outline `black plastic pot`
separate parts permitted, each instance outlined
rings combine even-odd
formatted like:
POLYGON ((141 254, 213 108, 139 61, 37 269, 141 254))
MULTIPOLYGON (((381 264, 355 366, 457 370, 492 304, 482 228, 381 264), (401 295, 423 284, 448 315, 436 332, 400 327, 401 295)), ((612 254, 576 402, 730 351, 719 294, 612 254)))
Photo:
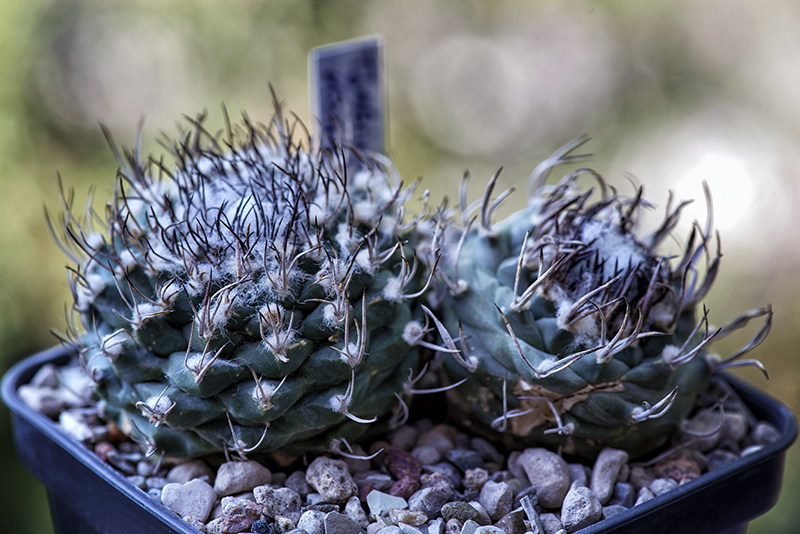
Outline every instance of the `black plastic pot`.
MULTIPOLYGON (((83 534, 174 533, 197 534, 195 530, 144 492, 128 483, 125 478, 99 459, 91 450, 62 432, 53 421, 24 404, 17 394, 18 387, 28 382, 39 368, 46 363, 63 364, 72 356, 68 350, 57 347, 30 357, 11 368, 2 380, 2 398, 11 410, 15 441, 20 462, 47 487, 54 529, 58 533, 79 533, 83 534)), ((797 423, 790 410, 775 400, 730 375, 729 380, 739 395, 758 418, 773 423, 782 434, 777 442, 722 468, 716 470, 649 501, 580 531, 580 534, 715 534, 745 533, 748 522, 773 507, 779 495, 786 450, 797 437, 797 423)))

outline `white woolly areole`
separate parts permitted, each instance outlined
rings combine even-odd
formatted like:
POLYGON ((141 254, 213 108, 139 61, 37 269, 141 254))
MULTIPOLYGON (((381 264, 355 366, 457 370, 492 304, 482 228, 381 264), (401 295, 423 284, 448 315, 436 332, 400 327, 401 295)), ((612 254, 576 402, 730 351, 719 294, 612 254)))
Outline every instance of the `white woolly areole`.
POLYGON ((382 294, 385 300, 392 303, 402 301, 404 297, 404 289, 400 280, 399 277, 391 277, 387 280, 382 292, 382 294))
POLYGON ((141 326, 148 321, 148 320, 163 314, 165 310, 160 305, 147 302, 136 303, 133 310, 132 325, 136 328, 141 326))
POLYGON ((419 341, 421 341, 424 335, 424 329, 422 325, 419 321, 410 321, 405 326, 403 331, 402 338, 408 345, 413 346, 417 345, 419 341))
MULTIPOLYGON (((167 395, 160 396, 154 395, 147 399, 144 404, 152 410, 152 412, 159 413, 164 413, 171 409, 174 403, 167 395)), ((146 409, 142 408, 141 410, 143 414, 148 415, 146 409)))
POLYGON ((101 275, 92 273, 84 276, 85 285, 79 283, 76 290, 77 296, 77 307, 78 311, 85 312, 89 310, 91 305, 95 300, 105 289, 105 281, 101 275))
POLYGON ((118 331, 103 337, 100 345, 102 353, 113 360, 124 351, 124 344, 126 340, 124 332, 118 331))
POLYGON ((671 344, 665 346, 662 351, 661 356, 664 362, 670 365, 675 359, 681 355, 681 351, 680 347, 671 344))
POLYGON ((620 233, 618 224, 614 224, 610 221, 598 220, 592 220, 582 226, 581 240, 585 243, 592 243, 588 250, 598 253, 600 259, 605 261, 603 275, 606 280, 613 278, 616 273, 616 269, 625 270, 629 264, 634 266, 642 262, 645 258, 641 251, 641 246, 637 244, 631 235, 620 233))

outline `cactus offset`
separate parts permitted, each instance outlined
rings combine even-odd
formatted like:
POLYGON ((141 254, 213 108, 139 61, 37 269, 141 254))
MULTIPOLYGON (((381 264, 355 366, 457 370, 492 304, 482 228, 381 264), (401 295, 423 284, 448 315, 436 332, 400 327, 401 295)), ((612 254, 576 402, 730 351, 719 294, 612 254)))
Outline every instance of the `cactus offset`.
POLYGON ((379 155, 358 155, 338 146, 332 153, 306 150, 293 138, 294 127, 278 111, 267 128, 247 121, 217 137, 204 130, 202 116, 170 146, 177 167, 142 159, 139 139, 135 151, 116 154, 120 165, 113 200, 108 203, 101 232, 91 230, 98 214, 79 224, 68 208, 63 223, 65 249, 75 263, 70 270, 74 304, 86 335, 75 336, 84 366, 96 382, 96 391, 131 436, 171 455, 194 456, 220 450, 238 452, 284 450, 302 453, 322 450, 362 435, 372 421, 399 409, 406 375, 418 369, 418 348, 404 341, 404 330, 417 314, 412 296, 422 288, 429 258, 416 256, 417 220, 404 221, 404 204, 414 189, 403 189, 391 164, 379 155), (360 158, 358 171, 346 168, 346 159, 360 158))
POLYGON ((530 443, 561 446, 566 453, 592 457, 604 447, 623 448, 636 457, 664 443, 689 414, 704 381, 718 368, 760 363, 738 359, 765 338, 771 323, 771 309, 753 310, 722 329, 709 328, 706 310, 696 311, 714 281, 722 255, 710 253, 713 246, 711 215, 705 229, 694 228, 680 257, 669 258, 658 255, 657 247, 674 228, 685 202, 668 209, 662 225, 646 238, 635 233, 640 208, 645 204, 640 188, 632 198, 621 197, 590 169, 578 169, 553 186, 543 185, 552 166, 582 158, 568 155, 586 140, 581 137, 560 150, 534 170, 529 182, 527 207, 498 224, 492 224, 492 213, 499 202, 491 198, 497 174, 487 186, 478 222, 471 221, 463 188, 460 221, 444 220, 451 228, 445 246, 449 270, 441 273, 448 290, 440 306, 441 332, 452 355, 441 356, 446 379, 455 386, 448 394, 456 408, 479 426, 516 445, 530 443), (705 354, 708 342, 764 314, 767 320, 748 346, 725 360, 705 354), (592 201, 595 191, 580 192, 575 180, 583 174, 597 179, 599 199, 592 201), (708 266, 702 274, 699 264, 708 266))

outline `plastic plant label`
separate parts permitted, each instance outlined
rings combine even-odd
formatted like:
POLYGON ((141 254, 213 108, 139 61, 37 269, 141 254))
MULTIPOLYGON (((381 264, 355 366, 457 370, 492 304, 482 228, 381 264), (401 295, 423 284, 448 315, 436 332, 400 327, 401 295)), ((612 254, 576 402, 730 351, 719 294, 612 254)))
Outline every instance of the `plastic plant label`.
POLYGON ((312 49, 309 55, 311 86, 311 103, 312 115, 318 121, 322 148, 331 148, 337 144, 351 145, 359 150, 375 152, 384 152, 384 92, 383 69, 383 39, 378 35, 331 44, 312 49))

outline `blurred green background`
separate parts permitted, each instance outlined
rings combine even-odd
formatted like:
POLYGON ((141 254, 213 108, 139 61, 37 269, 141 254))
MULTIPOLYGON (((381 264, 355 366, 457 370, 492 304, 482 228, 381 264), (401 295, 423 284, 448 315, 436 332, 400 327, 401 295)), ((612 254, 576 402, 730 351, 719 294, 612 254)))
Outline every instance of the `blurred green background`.
MULTIPOLYGON (((455 195, 464 168, 473 171, 473 199, 494 170, 503 164, 502 186, 523 185, 531 169, 559 145, 587 131, 592 134, 593 167, 624 192, 634 190, 629 182, 645 184, 645 194, 663 209, 670 188, 680 198, 702 198, 701 179, 711 183, 724 255, 722 273, 708 302, 712 320, 720 325, 744 310, 771 302, 776 313, 772 334, 757 354, 773 377, 768 382, 754 369, 738 373, 800 412, 800 303, 800 226, 791 218, 800 206, 800 7, 794 0, 659 0, 637 1, 525 0, 230 0, 223 2, 192 0, 6 0, 0 3, 0 373, 27 355, 56 343, 49 330, 64 331, 64 306, 68 298, 64 258, 48 236, 42 206, 58 211, 57 170, 81 201, 92 186, 101 200, 109 194, 116 167, 97 124, 103 120, 121 144, 132 145, 137 122, 145 116, 145 148, 157 152, 159 133, 175 134, 175 121, 209 108, 212 126, 222 126, 221 102, 236 116, 241 109, 260 121, 270 118, 269 82, 290 108, 309 124, 306 55, 313 46, 374 33, 385 35, 389 106, 388 150, 406 182, 422 176, 434 199, 455 195)), ((43 489, 14 459, 7 409, 0 410, 0 532, 51 532, 43 489)), ((800 522, 800 447, 790 451, 779 505, 751 524, 749 533, 795 533, 800 522)), ((752 332, 716 344, 721 355, 734 351, 752 332)), ((702 200, 685 218, 706 218, 702 200)), ((506 204, 509 209, 523 205, 521 193, 506 204)))

